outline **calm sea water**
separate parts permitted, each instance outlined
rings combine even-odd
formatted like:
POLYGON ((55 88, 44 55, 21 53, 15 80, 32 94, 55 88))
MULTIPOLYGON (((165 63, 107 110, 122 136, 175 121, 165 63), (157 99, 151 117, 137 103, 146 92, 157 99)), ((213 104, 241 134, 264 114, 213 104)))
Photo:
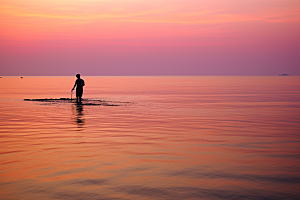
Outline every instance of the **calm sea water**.
POLYGON ((300 199, 300 77, 289 77, 82 77, 86 83, 83 98, 87 100, 102 100, 121 106, 81 105, 67 101, 47 102, 23 101, 23 99, 62 98, 70 98, 70 92, 76 77, 0 77, 0 200, 60 199, 67 200, 95 199, 104 200, 129 200, 168 199, 172 200, 193 199, 228 199, 232 200, 249 199, 300 199))

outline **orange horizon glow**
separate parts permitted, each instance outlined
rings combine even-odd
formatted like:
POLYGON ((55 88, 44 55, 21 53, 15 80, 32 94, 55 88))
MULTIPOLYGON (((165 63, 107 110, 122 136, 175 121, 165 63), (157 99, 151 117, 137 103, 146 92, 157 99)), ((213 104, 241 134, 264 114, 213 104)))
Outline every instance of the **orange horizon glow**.
MULTIPOLYGON (((284 5, 275 5, 262 0, 260 5, 257 1, 239 3, 236 1, 213 1, 209 3, 205 1, 163 1, 121 1, 117 0, 113 1, 98 0, 76 1, 65 0, 63 1, 43 1, 31 0, 27 1, 17 0, 6 1, 1 0, 0 6, 1 20, 1 28, 0 35, 1 39, 16 40, 63 39, 71 38, 72 39, 106 39, 137 38, 144 39, 171 36, 175 37, 186 36, 212 36, 224 33, 230 32, 234 35, 242 35, 241 31, 238 24, 234 27, 227 27, 226 24, 244 22, 262 24, 264 23, 277 24, 291 23, 300 21, 300 3, 297 1, 290 1, 284 5), (223 2, 234 4, 230 7, 223 2)), ((256 33, 252 31, 247 34, 256 33)), ((266 31, 261 27, 261 31, 266 31)))
MULTIPOLYGON (((49 56, 49 52, 68 51, 76 51, 76 55, 81 54, 98 52, 102 55, 108 51, 112 52, 105 57, 117 57, 120 53, 137 52, 148 52, 142 56, 161 62, 161 58, 153 55, 159 52, 170 52, 184 48, 187 55, 195 55, 201 51, 194 48, 201 48, 207 53, 206 47, 215 48, 208 57, 214 57, 226 49, 224 53, 231 52, 234 58, 240 51, 250 58, 250 50, 255 52, 264 50, 266 55, 277 54, 273 57, 279 57, 289 51, 289 55, 295 55, 300 46, 299 40, 300 28, 300 2, 296 0, 279 0, 275 1, 263 0, 248 0, 244 1, 232 0, 214 0, 210 1, 200 0, 146 0, 142 1, 132 0, 59 0, 44 0, 40 1, 34 0, 14 0, 8 1, 0 0, 0 50, 5 58, 30 54, 34 57, 42 53, 45 57, 49 56)), ((136 63, 136 56, 132 55, 128 62, 116 63, 115 66, 132 63, 138 67, 142 63, 136 63)), ((290 61, 294 72, 298 61, 294 58, 283 58, 282 64, 290 61)), ((181 59, 190 60, 192 64, 198 63, 198 58, 194 61, 184 55, 181 59)), ((174 55, 167 55, 167 62, 172 64, 174 55)), ((266 62, 272 65, 279 62, 268 58, 266 62)), ((5 63, 16 66, 9 58, 5 63)), ((211 64, 210 61, 204 61, 212 66, 218 65, 211 64)), ((83 57, 82 62, 91 58, 83 57)), ((175 62, 183 65, 186 61, 175 62)), ((254 62, 260 62, 261 58, 257 58, 254 62)), ((34 59, 30 65, 36 65, 34 59)), ((98 61, 94 59, 92 63, 96 64, 98 61)), ((56 62, 61 61, 57 57, 56 62)), ((233 64, 228 62, 229 67, 233 64)))

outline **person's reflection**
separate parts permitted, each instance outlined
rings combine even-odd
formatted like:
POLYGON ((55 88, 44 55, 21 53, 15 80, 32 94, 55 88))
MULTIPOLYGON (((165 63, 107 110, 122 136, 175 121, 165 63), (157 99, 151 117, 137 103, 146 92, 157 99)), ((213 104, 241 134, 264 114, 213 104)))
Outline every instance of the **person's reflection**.
POLYGON ((84 125, 85 121, 83 113, 83 104, 81 103, 77 103, 73 105, 72 106, 72 110, 75 117, 74 116, 74 121, 77 123, 79 127, 82 127, 84 125))

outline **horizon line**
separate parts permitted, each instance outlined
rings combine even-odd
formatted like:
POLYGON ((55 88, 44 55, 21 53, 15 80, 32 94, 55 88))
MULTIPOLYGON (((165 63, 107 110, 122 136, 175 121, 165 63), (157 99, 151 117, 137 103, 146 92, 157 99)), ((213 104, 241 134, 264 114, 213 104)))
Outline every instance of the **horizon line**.
MULTIPOLYGON (((105 77, 186 77, 211 76, 300 76, 300 75, 283 74, 273 75, 84 75, 80 74, 82 78, 83 77, 89 77, 94 76, 94 77, 98 76, 105 77)), ((40 76, 49 77, 75 77, 76 73, 75 75, 0 75, 0 77, 42 77, 40 76)))

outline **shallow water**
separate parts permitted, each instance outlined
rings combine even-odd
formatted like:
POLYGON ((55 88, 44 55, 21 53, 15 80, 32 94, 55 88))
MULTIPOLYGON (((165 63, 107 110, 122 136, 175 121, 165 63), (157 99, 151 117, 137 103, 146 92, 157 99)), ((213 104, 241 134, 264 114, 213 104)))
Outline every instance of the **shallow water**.
POLYGON ((300 167, 300 77, 287 77, 83 77, 86 83, 83 98, 87 100, 98 100, 116 103, 123 102, 120 106, 88 105, 65 102, 44 102, 24 101, 22 99, 71 98, 70 91, 75 81, 73 77, 0 77, 0 199, 46 199, 107 199, 131 199, 175 199, 299 199, 300 167))

